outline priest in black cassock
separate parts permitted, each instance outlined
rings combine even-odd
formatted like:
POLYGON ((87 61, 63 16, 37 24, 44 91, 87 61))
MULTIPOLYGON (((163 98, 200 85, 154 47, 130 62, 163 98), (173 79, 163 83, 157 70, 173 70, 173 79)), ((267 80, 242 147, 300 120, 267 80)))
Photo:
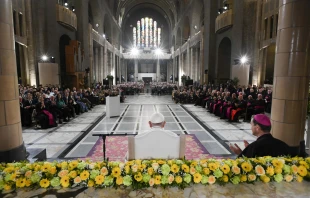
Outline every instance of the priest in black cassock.
POLYGON ((271 128, 271 124, 270 120, 266 115, 262 114, 258 114, 256 115, 255 115, 251 122, 251 126, 252 134, 257 137, 257 140, 250 144, 246 141, 244 141, 245 147, 246 148, 242 151, 237 145, 238 144, 232 145, 230 145, 230 149, 236 154, 240 157, 245 157, 252 158, 256 157, 269 156, 276 157, 290 154, 290 147, 285 143, 273 137, 270 133, 271 128))

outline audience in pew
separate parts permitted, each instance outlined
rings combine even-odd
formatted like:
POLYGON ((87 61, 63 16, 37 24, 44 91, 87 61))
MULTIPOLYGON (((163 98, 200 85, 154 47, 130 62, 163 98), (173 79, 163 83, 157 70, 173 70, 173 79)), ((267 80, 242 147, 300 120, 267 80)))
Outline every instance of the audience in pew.
POLYGON ((182 87, 173 90, 172 95, 172 99, 177 103, 186 104, 190 103, 196 106, 201 106, 222 119, 228 119, 229 122, 239 122, 239 118, 243 117, 244 121, 250 121, 251 116, 254 115, 266 112, 271 113, 272 97, 272 91, 270 88, 252 86, 250 85, 245 90, 245 87, 238 86, 238 89, 234 86, 230 85, 224 86, 222 85, 218 86, 202 85, 198 87, 191 86, 189 87, 182 87))
MULTIPOLYGON (((57 124, 61 124, 64 122, 69 122, 70 118, 74 118, 75 116, 88 111, 92 109, 94 105, 102 104, 105 103, 105 97, 111 95, 117 95, 122 92, 119 88, 106 89, 102 89, 103 87, 99 86, 95 89, 87 88, 89 89, 83 89, 77 90, 74 86, 71 92, 70 88, 64 89, 58 86, 51 85, 35 87, 31 86, 25 86, 19 85, 19 94, 20 110, 22 126, 30 127, 34 122, 39 125, 43 129, 57 126, 57 124)), ((121 101, 124 101, 124 97, 121 97, 121 101)))

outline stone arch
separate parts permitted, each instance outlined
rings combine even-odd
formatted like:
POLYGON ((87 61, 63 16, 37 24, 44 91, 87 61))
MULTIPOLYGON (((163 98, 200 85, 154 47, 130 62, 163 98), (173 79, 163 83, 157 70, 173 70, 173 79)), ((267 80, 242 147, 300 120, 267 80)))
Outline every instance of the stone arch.
POLYGON ((100 4, 99 6, 98 1, 89 1, 88 5, 89 17, 89 21, 92 25, 93 28, 100 33, 104 32, 103 31, 103 28, 101 24, 102 22, 102 13, 100 9, 100 4), (96 24, 100 25, 98 26, 100 27, 96 27, 96 24))
POLYGON ((183 43, 184 43, 188 40, 190 36, 190 31, 191 33, 190 28, 190 21, 188 16, 186 16, 185 20, 184 18, 183 31, 183 43))
POLYGON ((175 49, 177 49, 182 46, 182 40, 181 29, 179 28, 177 32, 176 40, 175 45, 175 49))
POLYGON ((65 50, 66 46, 70 44, 71 38, 67 35, 65 34, 61 36, 59 40, 59 50, 60 66, 59 64, 60 71, 59 69, 60 74, 60 78, 61 84, 64 84, 66 81, 66 55, 65 50))
POLYGON ((192 35, 198 32, 200 29, 204 20, 204 5, 202 1, 195 1, 194 0, 192 9, 191 22, 192 26, 190 27, 192 31, 192 35))
POLYGON ((103 33, 106 35, 106 39, 110 42, 111 42, 112 36, 112 26, 110 21, 109 18, 108 14, 107 13, 104 17, 103 29, 103 33))
POLYGON ((221 41, 218 48, 218 52, 217 71, 217 78, 219 83, 223 83, 230 79, 231 63, 231 46, 232 48, 231 40, 227 37, 226 37, 221 40, 221 41))

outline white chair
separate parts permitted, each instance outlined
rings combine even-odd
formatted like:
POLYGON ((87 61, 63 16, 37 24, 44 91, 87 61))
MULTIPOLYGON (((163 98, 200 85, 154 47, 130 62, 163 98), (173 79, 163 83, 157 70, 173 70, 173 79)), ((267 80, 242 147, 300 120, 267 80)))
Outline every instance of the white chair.
POLYGON ((185 135, 178 135, 170 131, 166 131, 162 130, 163 131, 152 131, 133 137, 132 136, 128 137, 128 153, 127 160, 140 159, 182 159, 185 155, 185 135))

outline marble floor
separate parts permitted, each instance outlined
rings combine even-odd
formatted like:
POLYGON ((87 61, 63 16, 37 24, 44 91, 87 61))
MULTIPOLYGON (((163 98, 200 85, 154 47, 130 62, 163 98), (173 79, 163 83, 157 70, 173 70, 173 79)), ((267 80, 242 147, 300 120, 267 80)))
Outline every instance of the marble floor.
POLYGON ((85 157, 99 138, 92 135, 102 133, 132 133, 136 134, 146 132, 149 128, 148 123, 150 115, 155 112, 160 112, 165 116, 166 122, 165 130, 170 130, 177 134, 195 134, 196 136, 209 153, 219 157, 236 157, 231 152, 228 145, 230 143, 236 143, 242 148, 244 148, 243 141, 253 142, 256 138, 251 134, 250 123, 229 123, 220 119, 209 113, 203 108, 192 105, 180 105, 173 102, 170 95, 166 96, 154 96, 147 94, 141 95, 127 96, 125 102, 121 104, 121 116, 114 118, 105 117, 105 105, 98 105, 92 111, 82 114, 66 124, 62 124, 55 128, 45 130, 23 129, 23 137, 27 148, 46 148, 47 152, 47 156, 50 160, 55 159, 63 159, 85 157))

